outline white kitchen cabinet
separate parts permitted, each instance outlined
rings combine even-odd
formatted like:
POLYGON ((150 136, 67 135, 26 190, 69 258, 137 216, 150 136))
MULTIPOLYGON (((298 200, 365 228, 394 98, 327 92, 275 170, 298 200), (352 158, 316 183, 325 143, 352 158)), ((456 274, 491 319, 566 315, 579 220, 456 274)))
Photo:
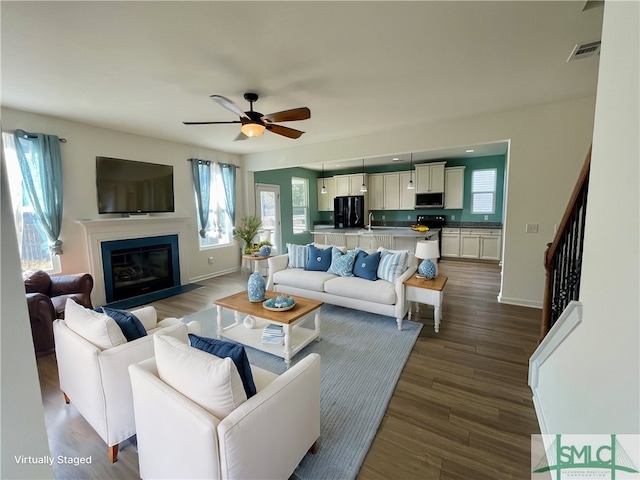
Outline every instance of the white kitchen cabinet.
POLYGON ((367 177, 369 203, 368 204, 369 210, 398 210, 400 207, 400 177, 398 173, 372 174, 367 177))
POLYGON ((416 188, 416 193, 441 193, 445 191, 445 166, 446 162, 432 162, 434 163, 420 164, 415 166, 415 174, 416 178, 415 182, 416 188))
POLYGON ((441 257, 451 257, 455 258, 460 257, 460 228, 452 228, 444 227, 441 231, 441 257))
POLYGON ((400 177, 398 173, 383 174, 384 184, 384 209, 389 210, 397 210, 400 206, 400 177))
POLYGON ((384 190, 384 176, 381 174, 372 174, 367 177, 369 200, 369 210, 383 210, 385 205, 384 190))
POLYGON ((411 190, 407 190, 407 186, 412 176, 409 172, 405 173, 404 172, 399 174, 400 201, 399 208, 401 210, 411 210, 415 208, 415 189, 411 190))
POLYGON ((480 236, 479 234, 467 229, 461 229, 460 236, 460 257, 463 258, 476 258, 476 259, 480 257, 480 236))
POLYGON ((501 230, 497 229, 498 230, 491 230, 481 235, 480 240, 480 259, 489 260, 501 260, 501 230))
POLYGON ((502 229, 466 229, 462 228, 460 236, 460 258, 471 258, 487 260, 501 260, 501 239, 502 229))
MULTIPOLYGON (((335 176, 335 196, 339 196, 366 195, 366 193, 361 192, 360 189, 363 182, 363 174, 352 174, 350 175, 343 175, 335 176)), ((367 175, 364 173, 364 183, 367 184, 367 175)))
POLYGON ((465 166, 460 166, 458 167, 453 167, 445 168, 445 172, 444 209, 463 209, 464 191, 464 174, 465 166))
POLYGON ((335 182, 334 178, 330 177, 330 178, 317 178, 318 206, 318 211, 328 211, 332 212, 334 209, 335 187, 335 182), (323 185, 323 181, 327 192, 326 194, 321 194, 321 190, 323 185))

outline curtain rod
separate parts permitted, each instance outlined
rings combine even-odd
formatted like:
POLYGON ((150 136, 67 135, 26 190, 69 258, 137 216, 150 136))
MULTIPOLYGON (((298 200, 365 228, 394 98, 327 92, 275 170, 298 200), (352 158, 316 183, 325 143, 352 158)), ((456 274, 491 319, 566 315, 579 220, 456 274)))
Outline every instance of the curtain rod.
MULTIPOLYGON (((237 169, 241 169, 242 167, 229 162, 218 162, 210 160, 200 159, 195 159, 197 160, 201 160, 208 161, 212 163, 219 163, 223 165, 234 165, 237 169)), ((186 161, 190 161, 196 158, 188 158, 190 159, 186 159, 186 161)))
MULTIPOLYGON (((64 138, 59 138, 59 141, 62 143, 67 143, 67 140, 64 138)), ((30 135, 24 135, 25 138, 37 138, 36 136, 30 135)), ((14 131, 13 133, 15 133, 14 131)))

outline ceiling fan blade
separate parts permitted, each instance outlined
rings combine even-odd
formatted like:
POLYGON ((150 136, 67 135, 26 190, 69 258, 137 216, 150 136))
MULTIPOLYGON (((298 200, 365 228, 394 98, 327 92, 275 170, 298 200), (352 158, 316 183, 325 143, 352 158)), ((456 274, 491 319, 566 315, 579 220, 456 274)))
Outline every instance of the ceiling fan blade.
POLYGON ((296 121, 301 120, 309 119, 311 114, 309 108, 305 107, 297 108, 274 113, 268 114, 263 116, 261 120, 273 123, 278 122, 296 121))
POLYGON ((246 117, 246 113, 231 100, 223 96, 219 95, 211 95, 210 98, 217 103, 227 109, 241 117, 246 117))
POLYGON ((183 124, 188 125, 197 125, 218 124, 227 124, 242 123, 242 122, 238 120, 236 121, 222 121, 202 122, 183 122, 183 124))
POLYGON ((300 137, 305 132, 279 125, 273 124, 265 124, 266 129, 272 132, 289 138, 296 139, 300 137))

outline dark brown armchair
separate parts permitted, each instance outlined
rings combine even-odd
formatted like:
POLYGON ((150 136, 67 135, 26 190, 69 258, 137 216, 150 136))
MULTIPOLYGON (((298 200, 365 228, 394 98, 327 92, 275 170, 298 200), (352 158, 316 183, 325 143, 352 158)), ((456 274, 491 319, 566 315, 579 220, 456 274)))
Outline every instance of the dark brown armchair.
POLYGON ((88 308, 92 308, 90 295, 93 287, 93 279, 90 274, 64 275, 51 277, 45 271, 30 271, 23 274, 34 347, 37 357, 54 353, 53 322, 56 318, 64 318, 64 311, 67 298, 72 298, 75 302, 88 308))

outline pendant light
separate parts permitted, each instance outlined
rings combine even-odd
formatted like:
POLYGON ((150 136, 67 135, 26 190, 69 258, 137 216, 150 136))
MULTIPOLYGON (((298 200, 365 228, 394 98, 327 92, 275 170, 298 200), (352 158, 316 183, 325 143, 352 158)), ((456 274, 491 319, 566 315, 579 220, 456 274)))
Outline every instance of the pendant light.
POLYGON ((321 191, 320 193, 323 194, 327 194, 327 190, 325 186, 324 169, 324 164, 322 164, 322 179, 323 181, 321 191))
POLYGON ((413 190, 414 189, 414 185, 412 177, 413 167, 413 161, 412 154, 411 152, 410 161, 410 180, 407 186, 408 191, 409 190, 413 190))
POLYGON ((366 193, 367 191, 367 187, 365 183, 364 161, 364 158, 363 157, 362 164, 362 184, 360 190, 361 193, 366 193))

